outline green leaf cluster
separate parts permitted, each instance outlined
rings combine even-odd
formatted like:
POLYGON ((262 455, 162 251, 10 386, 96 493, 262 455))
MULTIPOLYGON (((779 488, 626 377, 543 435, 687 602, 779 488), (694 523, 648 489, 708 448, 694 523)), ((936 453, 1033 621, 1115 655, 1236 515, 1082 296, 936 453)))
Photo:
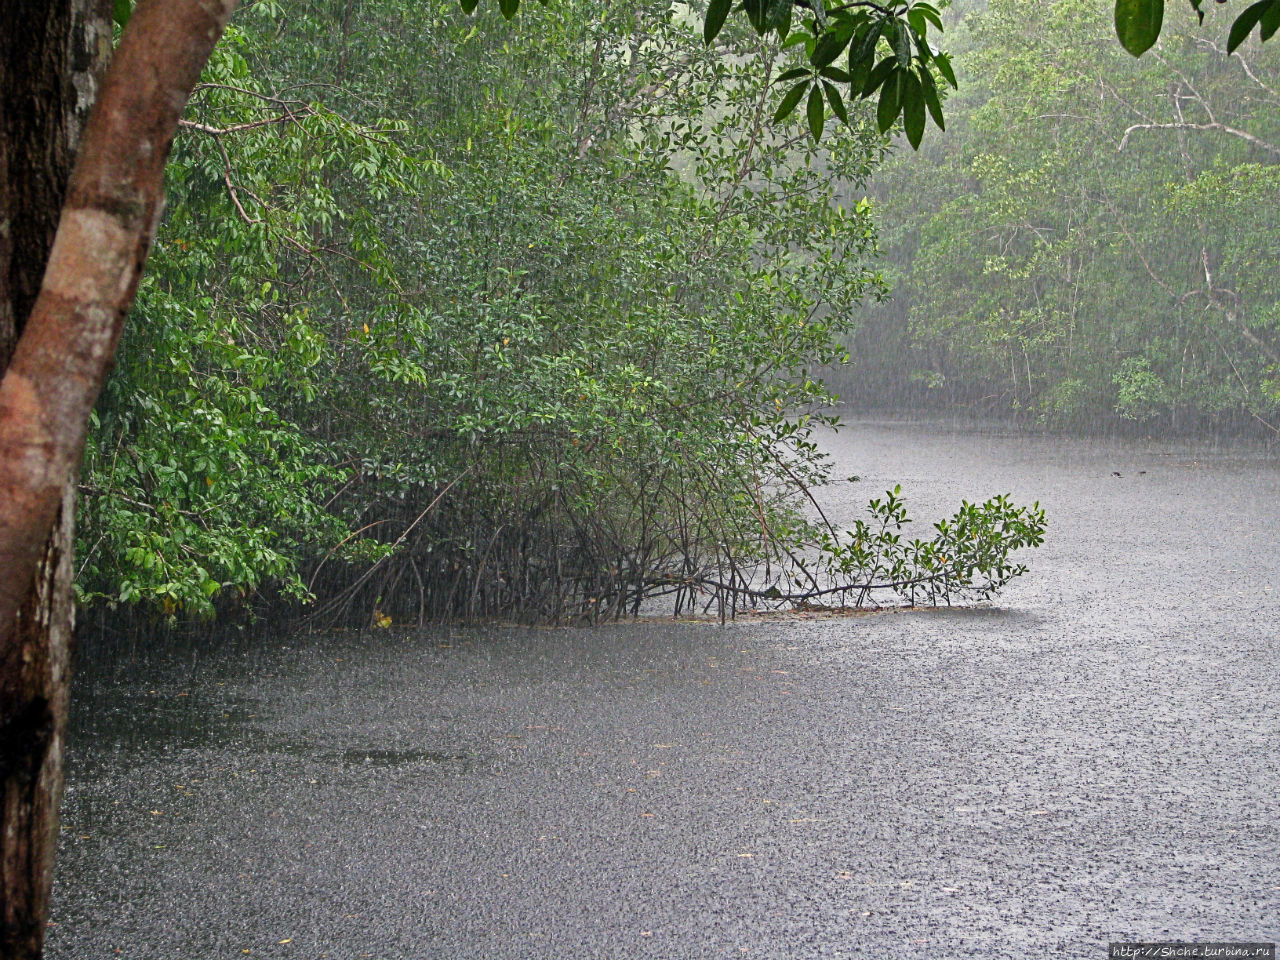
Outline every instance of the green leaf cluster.
POLYGON ((935 522, 931 539, 907 538, 903 531, 910 521, 900 485, 868 503, 869 520, 857 519, 850 531, 823 535, 821 561, 826 578, 844 597, 853 594, 854 606, 861 606, 880 592, 890 592, 909 605, 948 603, 963 599, 988 599, 1014 578, 1026 572, 1026 566, 1012 561, 1014 551, 1041 546, 1046 528, 1046 515, 1038 502, 1029 507, 1017 507, 1003 494, 979 504, 965 502, 951 518, 935 522))

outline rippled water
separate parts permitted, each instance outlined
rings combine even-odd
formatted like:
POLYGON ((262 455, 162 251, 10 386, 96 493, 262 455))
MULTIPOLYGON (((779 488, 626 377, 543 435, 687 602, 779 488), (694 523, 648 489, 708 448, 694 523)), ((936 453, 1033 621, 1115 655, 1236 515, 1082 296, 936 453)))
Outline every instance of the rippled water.
POLYGON ((864 478, 826 491, 832 519, 849 520, 860 503, 898 481, 921 522, 1000 492, 1044 503, 1050 518, 1049 540, 998 603, 970 609, 692 624, 642 623, 587 630, 432 630, 291 638, 274 645, 196 644, 160 651, 85 643, 48 956, 211 957, 1102 957, 1110 940, 1280 940, 1280 466, 1263 451, 1198 449, 1152 442, 1096 443, 868 422, 827 440, 842 474, 864 478))

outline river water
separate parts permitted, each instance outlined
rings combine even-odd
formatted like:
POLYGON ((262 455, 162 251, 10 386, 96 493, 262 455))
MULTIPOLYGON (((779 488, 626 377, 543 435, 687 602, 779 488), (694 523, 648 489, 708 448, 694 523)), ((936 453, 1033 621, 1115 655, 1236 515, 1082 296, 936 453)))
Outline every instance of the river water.
POLYGON ((993 603, 965 609, 741 620, 733 624, 637 623, 594 629, 436 629, 287 638, 276 644, 192 642, 160 651, 89 638, 82 653, 48 957, 198 958, 1105 957, 1110 940, 1280 941, 1280 464, 1263 450, 1019 437, 981 429, 866 421, 825 439, 841 474, 863 479, 824 491, 833 520, 852 519, 860 503, 900 481, 913 516, 933 520, 967 500, 1005 492, 1046 505, 1050 525, 1046 546, 1024 557, 1032 569, 993 603))

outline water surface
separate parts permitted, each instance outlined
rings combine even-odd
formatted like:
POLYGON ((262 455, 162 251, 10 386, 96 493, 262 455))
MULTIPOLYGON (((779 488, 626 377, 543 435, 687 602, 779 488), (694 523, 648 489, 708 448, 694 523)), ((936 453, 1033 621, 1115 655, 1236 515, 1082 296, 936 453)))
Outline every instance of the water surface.
POLYGON ((933 520, 969 500, 1006 492, 1048 507, 1049 539, 999 601, 979 608, 708 624, 639 623, 593 629, 429 629, 147 649, 89 641, 82 655, 49 957, 599 958, 608 957, 1103 957, 1109 940, 1280 940, 1280 467, 1262 451, 1198 449, 1152 442, 1096 443, 866 422, 828 440, 842 474, 864 479, 825 491, 834 520, 851 520, 859 503, 901 481, 913 516, 933 520))

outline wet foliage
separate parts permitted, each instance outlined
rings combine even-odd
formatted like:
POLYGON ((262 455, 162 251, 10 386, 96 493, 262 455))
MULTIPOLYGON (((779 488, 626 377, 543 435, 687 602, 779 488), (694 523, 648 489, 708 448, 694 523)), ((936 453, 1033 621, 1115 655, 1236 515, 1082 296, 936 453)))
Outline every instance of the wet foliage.
POLYGON ((996 413, 1032 424, 1088 432, 1109 428, 1186 433, 1206 429, 1247 432, 1275 439, 1280 422, 1280 290, 1272 267, 1277 230, 1274 199, 1280 135, 1276 112, 1280 49, 1253 36, 1238 39, 1230 56, 1222 39, 1233 10, 1210 10, 1201 28, 1193 16, 1170 17, 1159 43, 1135 61, 1113 40, 1110 13, 1100 5, 1065 0, 1051 5, 1001 0, 971 9, 952 35, 961 89, 948 103, 948 133, 929 139, 918 156, 903 150, 878 174, 872 190, 879 200, 894 303, 876 310, 853 343, 857 374, 835 377, 839 389, 866 406, 902 405, 996 413))
MULTIPOLYGON (((855 107, 820 140, 775 122, 774 87, 788 61, 776 41, 732 21, 708 48, 697 23, 661 2, 604 12, 579 2, 532 8, 509 24, 494 10, 465 18, 452 4, 251 4, 231 28, 197 88, 170 165, 168 214, 111 382, 97 410, 84 471, 79 587, 83 604, 187 621, 248 609, 325 624, 380 625, 460 617, 556 622, 622 616, 666 596, 681 611, 708 600, 733 607, 766 587, 809 598, 814 557, 837 542, 807 511, 807 497, 828 479, 814 436, 834 399, 813 371, 840 360, 863 303, 883 296, 870 205, 856 199, 886 149, 871 104, 855 107)), ((912 599, 989 593, 995 582, 927 571, 912 599)), ((899 568, 891 543, 885 556, 858 574, 899 568)))

